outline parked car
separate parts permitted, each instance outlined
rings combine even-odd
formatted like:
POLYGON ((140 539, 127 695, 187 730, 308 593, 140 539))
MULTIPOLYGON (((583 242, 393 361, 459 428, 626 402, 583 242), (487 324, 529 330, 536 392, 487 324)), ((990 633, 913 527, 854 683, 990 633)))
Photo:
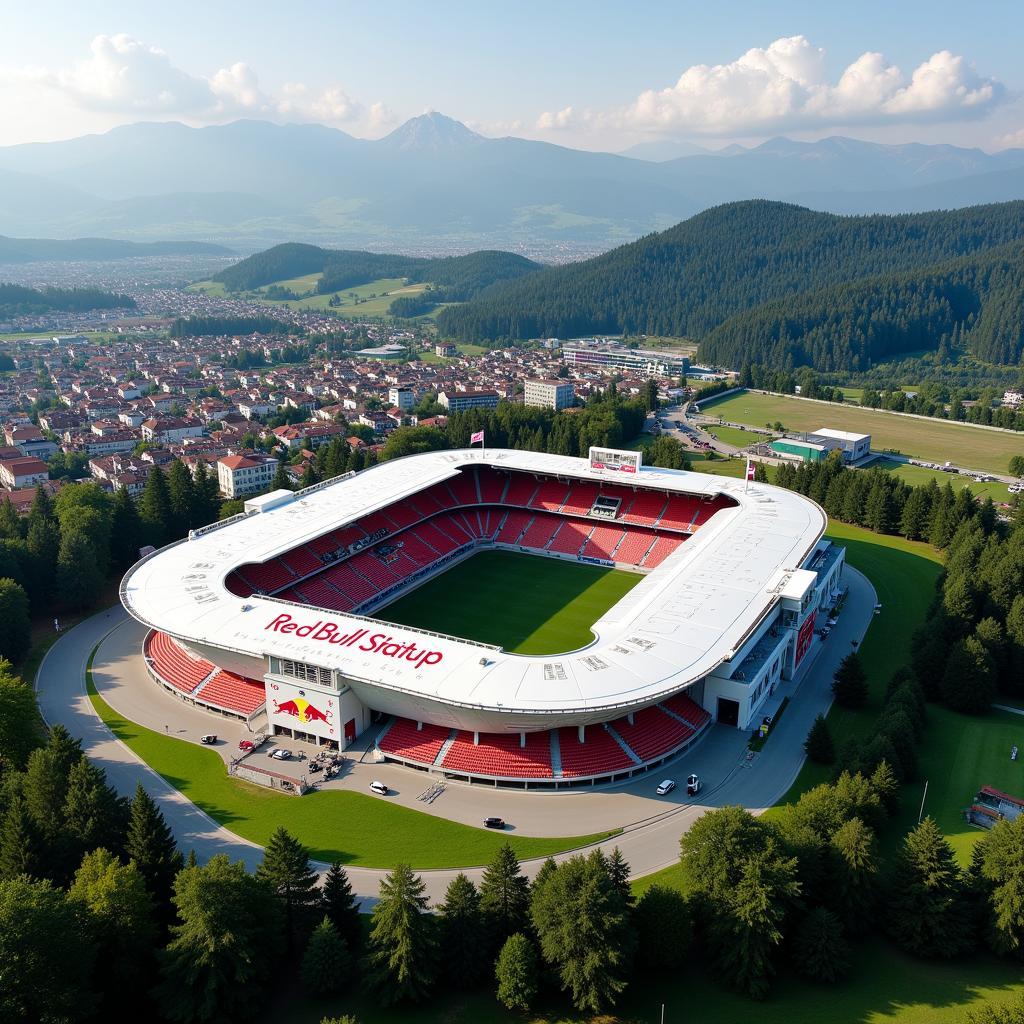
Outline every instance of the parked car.
POLYGON ((671 779, 664 779, 657 787, 656 791, 657 795, 666 795, 676 788, 676 782, 671 779))
POLYGON ((700 792, 702 783, 696 774, 690 774, 687 779, 687 796, 695 796, 700 792))
POLYGON ((493 829, 505 829, 505 821, 501 817, 491 816, 492 817, 487 817, 482 821, 485 827, 493 829))
POLYGON ((288 760, 293 756, 290 750, 282 748, 276 748, 270 753, 270 757, 279 760, 288 760))
POLYGON ((385 796, 389 794, 389 787, 381 781, 375 780, 371 782, 369 787, 372 792, 378 795, 385 796))
POLYGON ((255 748, 255 743, 250 740, 241 740, 238 745, 239 750, 248 752, 255 748))
POLYGON ((202 744, 211 745, 216 743, 218 738, 216 734, 205 734, 201 736, 200 741, 202 744))

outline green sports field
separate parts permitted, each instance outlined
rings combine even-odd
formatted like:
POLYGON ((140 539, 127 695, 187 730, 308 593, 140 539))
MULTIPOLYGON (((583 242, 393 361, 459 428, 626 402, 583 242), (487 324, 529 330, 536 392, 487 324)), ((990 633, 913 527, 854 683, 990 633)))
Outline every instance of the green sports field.
POLYGON ((590 626, 643 578, 638 574, 544 557, 501 551, 488 551, 477 554, 375 614, 380 618, 395 623, 451 634, 475 641, 498 645, 511 652, 530 655, 546 655, 574 650, 589 643, 593 636, 590 626))
POLYGON ((715 402, 711 400, 702 403, 702 411, 730 422, 762 426, 780 421, 788 431, 808 431, 823 427, 871 434, 873 451, 888 450, 938 463, 948 460, 960 466, 1002 474, 1007 473, 1009 460, 1013 455, 1024 454, 1024 434, 992 430, 935 419, 915 418, 851 406, 807 401, 785 396, 744 392, 715 402))

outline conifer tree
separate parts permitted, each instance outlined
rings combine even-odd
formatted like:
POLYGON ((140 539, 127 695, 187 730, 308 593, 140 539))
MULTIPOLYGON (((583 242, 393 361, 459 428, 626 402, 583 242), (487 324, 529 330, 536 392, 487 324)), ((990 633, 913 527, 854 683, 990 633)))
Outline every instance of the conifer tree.
POLYGON ((290 490, 294 489, 291 476, 288 474, 285 461, 280 460, 275 475, 271 483, 271 490, 276 490, 281 489, 290 490))
POLYGON ((160 466, 154 466, 148 477, 140 498, 139 511, 144 541, 156 547, 160 547, 177 538, 172 533, 173 520, 167 481, 165 474, 160 466))
POLYGON ((426 997, 435 979, 437 956, 433 922, 428 917, 424 882, 405 864, 398 864, 380 884, 379 900, 373 909, 366 962, 366 981, 385 1005, 403 1001, 419 1001, 426 997))
POLYGON ((831 735, 825 718, 822 714, 818 714, 815 719, 804 743, 804 748, 809 760, 815 763, 825 765, 833 763, 835 759, 835 751, 831 735))
POLYGON ((918 956, 950 958, 970 949, 972 939, 964 876, 956 863, 954 852, 934 820, 929 816, 907 835, 894 865, 885 919, 890 933, 899 946, 918 956))
POLYGON ((111 545, 111 557, 115 570, 123 571, 139 559, 139 550, 142 545, 142 525, 136 505, 127 488, 121 487, 115 493, 112 514, 111 545))
POLYGON ((22 520, 15 509, 9 496, 5 496, 0 504, 0 539, 19 540, 24 537, 22 520))
POLYGON ((810 978, 830 983, 837 981, 848 972, 850 964, 850 948, 843 935, 842 925, 839 917, 826 908, 820 906, 811 909, 797 928, 794 944, 794 960, 799 971, 810 978))
POLYGON ((655 884, 647 889, 636 904, 634 919, 638 942, 637 964, 646 971, 679 968, 686 962, 692 937, 691 916, 685 897, 678 890, 655 884))
POLYGON ((77 531, 62 536, 56 570, 57 595, 62 607, 73 612, 84 610, 92 605, 101 591, 103 580, 93 545, 85 535, 77 531))
POLYGON ((131 802, 125 841, 125 855, 135 863, 157 905, 158 910, 169 908, 173 890, 174 879, 183 866, 183 859, 174 839, 173 834, 158 806, 142 786, 138 784, 131 802))
POLYGON ((180 459, 173 459, 167 470, 166 479, 169 508, 168 530, 170 539, 178 539, 187 535, 189 529, 195 525, 195 500, 193 479, 189 470, 180 459))
POLYGON ((519 862, 510 844, 504 843, 495 853, 490 863, 485 870, 480 885, 480 907, 486 921, 489 938, 489 948, 493 955, 510 935, 518 931, 525 931, 528 922, 529 904, 529 882, 521 872, 519 862))
POLYGON ((331 864, 324 878, 321 901, 324 912, 346 944, 350 952, 354 954, 360 944, 362 933, 358 903, 347 874, 339 861, 331 864))
POLYGON ((974 869, 987 913, 986 937, 993 950, 1000 954, 1012 956, 1018 960, 1024 959, 1024 816, 1013 820, 1001 820, 983 837, 976 847, 977 859, 974 869))
POLYGON ((31 642, 31 625, 28 596, 23 588, 12 579, 0 579, 0 658, 12 662, 17 662, 27 653, 31 642))
POLYGON ((839 828, 832 837, 831 844, 837 856, 838 864, 830 891, 832 904, 846 929, 852 933, 863 932, 871 922, 877 895, 877 869, 874 832, 859 818, 853 817, 839 828))
POLYGON ((460 872, 448 885, 443 903, 438 907, 438 916, 441 932, 441 947, 444 951, 443 967, 449 980, 458 988, 471 988, 481 979, 487 959, 487 950, 484 918, 480 908, 480 898, 475 886, 464 873, 460 872))
POLYGON ((257 869, 256 876, 270 886, 282 904, 287 949, 292 950, 299 946, 301 937, 308 933, 314 919, 313 914, 319 909, 321 895, 316 872, 310 864, 308 850, 280 825, 271 835, 266 845, 263 860, 257 869))
POLYGON ((27 811, 21 795, 16 793, 10 801, 0 824, 0 880, 16 878, 22 875, 38 878, 40 864, 38 850, 38 841, 33 823, 27 811))
POLYGON ((322 996, 336 994, 347 984, 352 970, 352 957, 344 939, 340 936, 329 917, 325 916, 312 932, 302 959, 301 976, 304 990, 322 996))
POLYGON ((855 651, 843 657, 835 674, 832 686, 832 691, 838 704, 849 709, 859 709, 866 705, 869 693, 867 679, 859 656, 855 651))
POLYGON ((75 843, 80 854, 101 846, 117 851, 123 844, 124 806, 111 786, 107 785, 105 771, 83 755, 68 774, 62 829, 66 837, 75 843))

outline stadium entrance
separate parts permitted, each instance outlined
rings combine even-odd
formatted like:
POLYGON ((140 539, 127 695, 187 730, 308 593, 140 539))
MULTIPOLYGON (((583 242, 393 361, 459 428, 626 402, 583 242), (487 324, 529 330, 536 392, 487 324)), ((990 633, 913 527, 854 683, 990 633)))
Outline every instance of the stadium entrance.
POLYGON ((737 728, 739 719, 739 702, 728 698, 719 697, 717 703, 717 721, 721 724, 737 728))

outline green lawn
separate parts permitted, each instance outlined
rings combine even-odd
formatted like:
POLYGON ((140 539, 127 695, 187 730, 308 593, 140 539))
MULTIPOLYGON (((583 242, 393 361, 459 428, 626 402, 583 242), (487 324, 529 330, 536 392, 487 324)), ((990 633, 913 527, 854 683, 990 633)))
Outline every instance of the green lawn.
MULTIPOLYGON (((480 355, 487 351, 486 346, 475 345, 467 343, 459 343, 457 348, 461 356, 475 356, 480 355)), ((423 362, 437 364, 445 364, 451 361, 452 357, 444 357, 436 355, 433 351, 423 351, 418 353, 418 359, 423 362)))
POLYGON ((768 436, 738 429, 734 427, 724 426, 706 426, 706 431, 724 443, 742 448, 758 442, 771 440, 768 436))
POLYGON ((746 392, 715 402, 709 400, 701 404, 702 411, 732 422, 761 426, 779 421, 790 431, 809 431, 823 426, 856 432, 871 433, 873 450, 889 450, 939 463, 947 460, 970 468, 1006 474, 1011 456, 1024 453, 1024 434, 994 431, 941 420, 919 419, 851 406, 808 402, 786 396, 767 395, 746 392))
POLYGON ((592 641, 591 625, 644 577, 638 574, 543 557, 500 551, 482 551, 376 613, 386 621, 452 634, 485 643, 496 644, 511 652, 532 655, 561 653, 579 648, 592 641))
POLYGON ((997 503, 1009 503, 1010 497, 1007 484, 999 482, 979 483, 972 478, 911 465, 886 458, 880 458, 873 461, 869 468, 881 468, 913 486, 924 485, 934 478, 941 486, 950 481, 956 490, 966 485, 975 496, 990 497, 997 503))
MULTIPOLYGON (((348 791, 318 791, 299 797, 274 792, 230 777, 219 754, 198 745, 157 733, 121 717, 98 694, 92 682, 90 667, 87 687, 93 707, 113 733, 158 773, 216 821, 243 838, 263 845, 277 826, 283 826, 309 848, 314 859, 327 862, 337 860, 350 865, 391 869, 397 862, 407 862, 419 869, 474 866, 486 863, 501 844, 509 841, 521 859, 541 857, 595 842, 616 834, 616 830, 587 836, 560 838, 520 837, 464 825, 413 810, 379 798, 348 791)), ((409 774, 408 786, 416 790, 427 787, 428 777, 409 774)))

